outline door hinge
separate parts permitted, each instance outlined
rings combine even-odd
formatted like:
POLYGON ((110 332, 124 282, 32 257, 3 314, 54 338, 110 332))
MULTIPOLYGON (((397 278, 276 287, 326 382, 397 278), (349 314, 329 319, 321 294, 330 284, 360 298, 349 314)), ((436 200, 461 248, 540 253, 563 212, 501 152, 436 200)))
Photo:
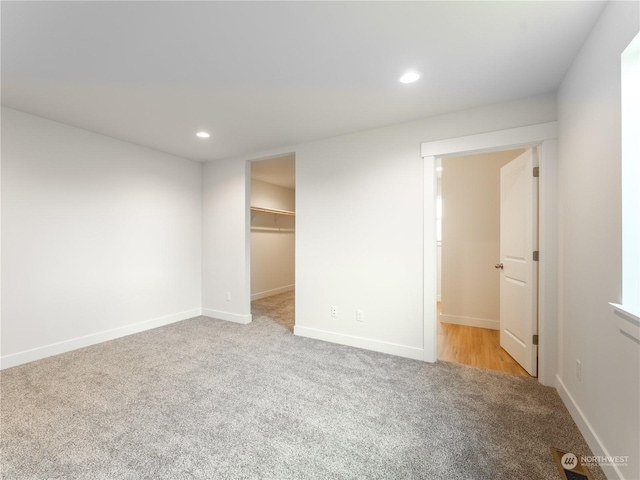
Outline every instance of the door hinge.
POLYGON ((539 167, 533 167, 533 177, 538 178, 540 176, 540 172, 539 167))
POLYGON ((533 251, 533 261, 539 261, 539 251, 533 251))
POLYGON ((533 345, 535 346, 539 345, 539 335, 535 334, 534 336, 533 334, 533 345))

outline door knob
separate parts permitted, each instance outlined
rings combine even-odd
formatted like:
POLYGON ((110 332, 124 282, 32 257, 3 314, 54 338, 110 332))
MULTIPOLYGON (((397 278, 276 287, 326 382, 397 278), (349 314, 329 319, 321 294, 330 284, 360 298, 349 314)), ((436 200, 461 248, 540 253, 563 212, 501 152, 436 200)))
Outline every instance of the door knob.
POLYGON ((495 266, 496 269, 503 269, 503 264, 501 263, 497 264, 495 266))

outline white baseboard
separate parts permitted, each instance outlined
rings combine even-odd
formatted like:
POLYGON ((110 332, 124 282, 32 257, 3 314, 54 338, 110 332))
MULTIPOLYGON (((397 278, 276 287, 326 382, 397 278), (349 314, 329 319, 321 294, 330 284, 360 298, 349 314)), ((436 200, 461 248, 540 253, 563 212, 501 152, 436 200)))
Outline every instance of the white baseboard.
MULTIPOLYGON (((594 455, 608 457, 610 455, 588 420, 564 384, 560 377, 556 374, 556 388, 562 400, 592 451, 594 455)), ((608 478, 614 478, 625 479, 617 465, 600 465, 608 478)), ((573 452, 571 453, 581 454, 581 452, 573 452)))
POLYGON ((471 317, 466 317, 449 315, 441 313, 440 316, 440 322, 468 326, 474 327, 491 329, 496 330, 500 330, 500 324, 499 320, 484 319, 471 317))
POLYGON ((360 348, 418 360, 423 360, 423 349, 396 344, 338 333, 300 326, 295 325, 294 328, 294 334, 299 336, 360 348))
POLYGON ((244 315, 221 311, 216 310, 212 309, 202 308, 202 315, 205 316, 227 321, 243 324, 247 324, 251 323, 252 319, 252 314, 244 314, 244 315))
POLYGON ((80 337, 75 338, 17 353, 4 356, 0 358, 0 369, 4 369, 64 353, 81 348, 108 341, 166 325, 202 315, 200 308, 140 322, 80 337))
POLYGON ((251 295, 251 301, 263 298, 290 291, 295 290, 295 284, 291 285, 256 293, 251 295))

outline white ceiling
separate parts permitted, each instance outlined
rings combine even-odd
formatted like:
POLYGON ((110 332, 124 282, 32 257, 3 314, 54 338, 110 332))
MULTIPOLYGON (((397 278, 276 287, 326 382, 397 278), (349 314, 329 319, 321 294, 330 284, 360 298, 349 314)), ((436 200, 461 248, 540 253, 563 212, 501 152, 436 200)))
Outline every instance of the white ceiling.
POLYGON ((205 161, 250 154, 254 152, 533 95, 554 92, 604 6, 602 2, 533 1, 489 2, 96 2, 1 2, 2 78, 2 103, 9 107, 191 159, 205 161), (409 67, 424 73, 417 84, 403 85, 396 80, 409 67), (211 138, 204 140, 194 137, 197 130, 210 131, 211 138))

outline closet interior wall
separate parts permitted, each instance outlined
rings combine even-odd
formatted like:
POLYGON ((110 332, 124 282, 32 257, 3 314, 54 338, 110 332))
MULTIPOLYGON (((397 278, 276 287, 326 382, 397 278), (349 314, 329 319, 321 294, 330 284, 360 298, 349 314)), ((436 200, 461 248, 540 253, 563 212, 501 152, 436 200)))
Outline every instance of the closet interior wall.
POLYGON ((261 181, 256 179, 251 180, 251 300, 262 298, 295 289, 295 190, 261 181))

